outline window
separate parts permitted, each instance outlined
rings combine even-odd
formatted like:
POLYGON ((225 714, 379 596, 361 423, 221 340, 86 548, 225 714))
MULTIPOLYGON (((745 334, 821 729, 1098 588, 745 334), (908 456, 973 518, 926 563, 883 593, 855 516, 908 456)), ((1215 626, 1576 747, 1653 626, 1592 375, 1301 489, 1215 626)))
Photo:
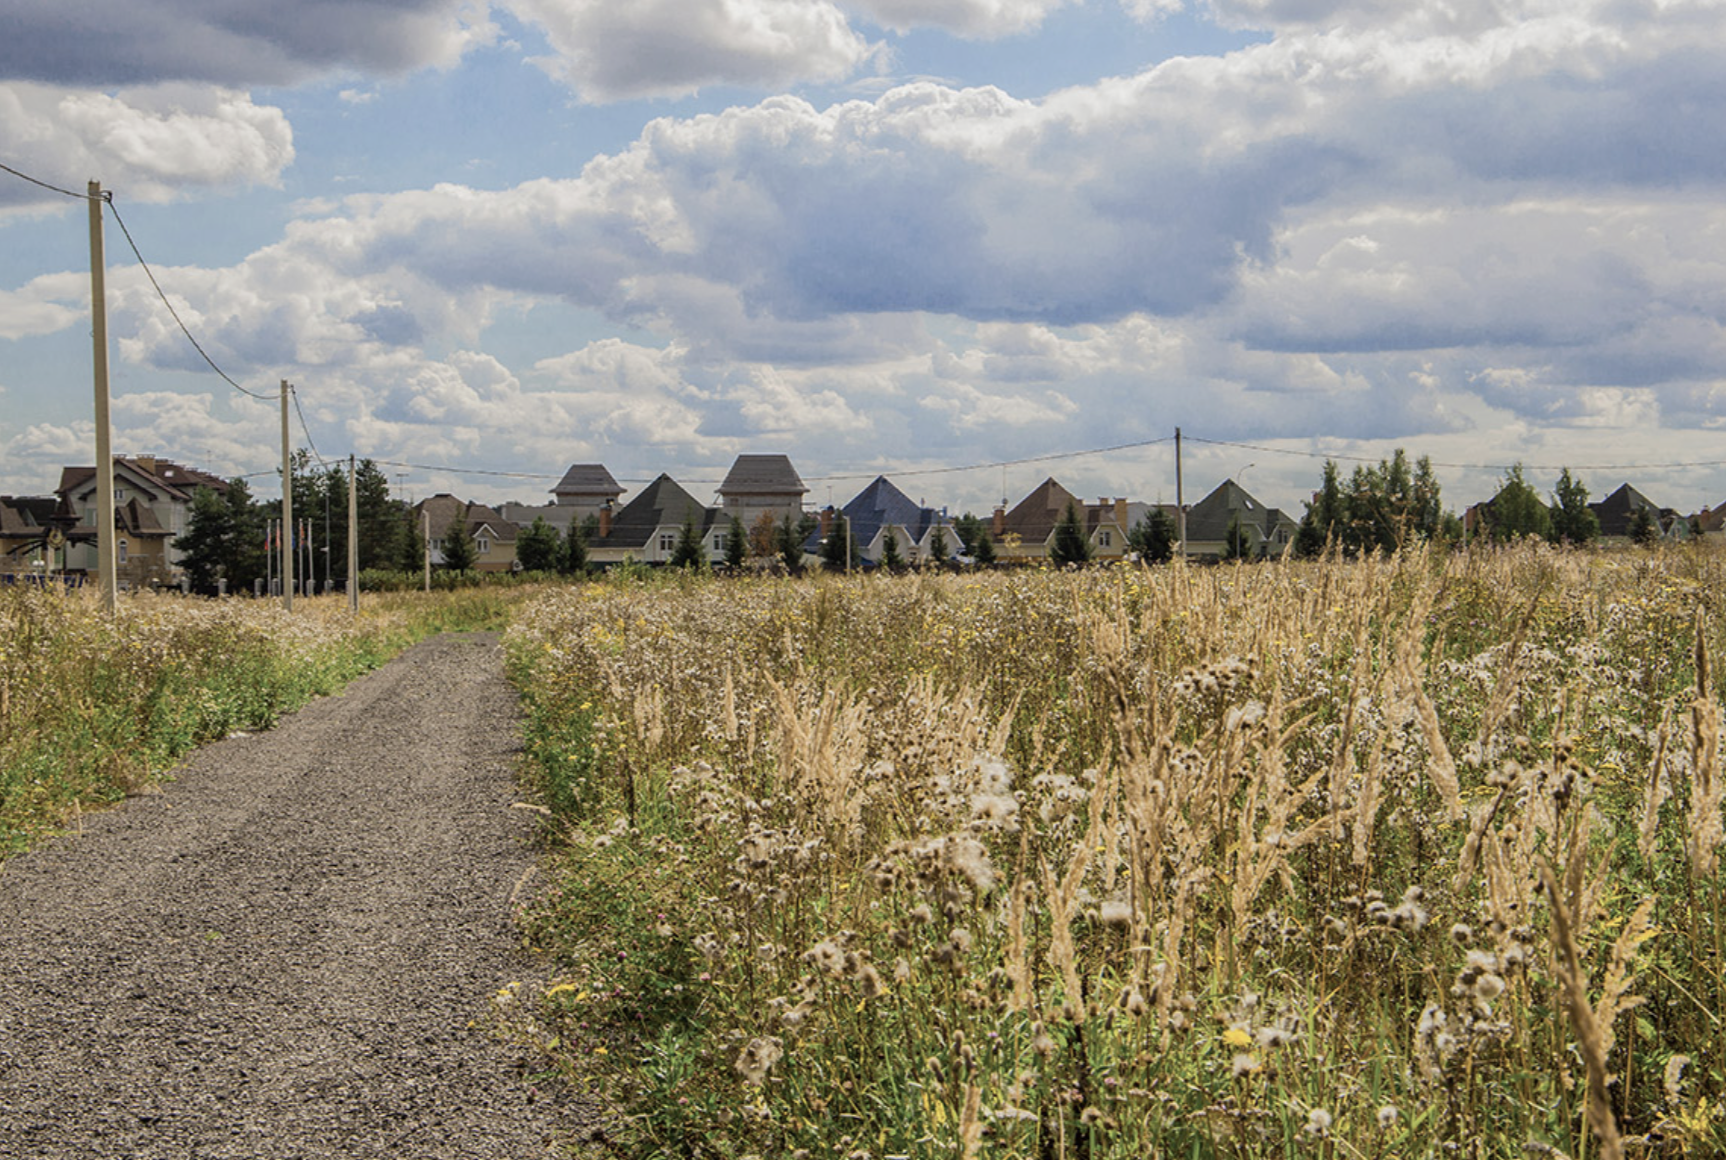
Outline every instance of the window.
POLYGON ((482 535, 476 539, 476 547, 478 554, 482 556, 490 552, 491 546, 490 540, 486 537, 482 535))
POLYGON ((1101 530, 1099 533, 1099 545, 1105 548, 1112 546, 1112 536, 1110 530, 1101 530))
POLYGON ((659 547, 662 552, 670 552, 675 549, 676 537, 673 533, 661 533, 659 537, 659 547))
POLYGON ((128 563, 129 551, 128 541, 121 539, 117 541, 117 553, 116 562, 118 566, 124 566, 128 563))
POLYGON ((126 502, 126 492, 124 488, 120 487, 116 487, 114 493, 114 497, 117 504, 126 502))

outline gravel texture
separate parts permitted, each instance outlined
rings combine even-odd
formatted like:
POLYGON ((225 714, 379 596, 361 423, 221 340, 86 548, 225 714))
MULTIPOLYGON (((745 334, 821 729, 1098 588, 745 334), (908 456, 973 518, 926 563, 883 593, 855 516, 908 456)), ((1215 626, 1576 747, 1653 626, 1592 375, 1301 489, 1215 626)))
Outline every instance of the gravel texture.
POLYGON ((533 868, 531 813, 513 808, 519 719, 494 635, 466 634, 435 638, 262 734, 234 737, 198 752, 163 791, 136 798, 0 869, 0 1158, 545 1157, 592 1116, 571 1097, 534 1084, 515 1051, 489 1033, 492 995, 535 971, 512 926, 511 899, 533 868))

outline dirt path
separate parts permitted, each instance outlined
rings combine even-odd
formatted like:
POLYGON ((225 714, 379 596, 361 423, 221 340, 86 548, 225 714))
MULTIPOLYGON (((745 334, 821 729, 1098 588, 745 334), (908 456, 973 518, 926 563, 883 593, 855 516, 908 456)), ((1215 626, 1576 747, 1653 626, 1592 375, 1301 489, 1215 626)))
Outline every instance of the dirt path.
POLYGON ((512 808, 518 719, 495 637, 479 634, 434 639, 263 734, 232 738, 201 751, 166 789, 85 821, 84 832, 14 859, 0 871, 0 1157, 521 1158, 546 1157, 551 1139, 585 1117, 566 1100, 537 1089, 482 1025, 492 994, 532 969, 511 927, 510 896, 532 863, 529 814, 512 808))

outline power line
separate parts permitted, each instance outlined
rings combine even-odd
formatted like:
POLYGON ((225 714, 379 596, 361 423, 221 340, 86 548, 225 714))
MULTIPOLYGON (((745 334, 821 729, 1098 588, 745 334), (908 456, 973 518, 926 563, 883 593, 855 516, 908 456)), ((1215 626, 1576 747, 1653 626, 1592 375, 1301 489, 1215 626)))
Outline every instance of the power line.
POLYGON ((0 163, 0 169, 39 187, 76 199, 86 201, 90 200, 90 196, 87 192, 81 194, 52 184, 32 176, 3 163, 0 163))
POLYGON ((318 451, 307 424, 301 407, 298 389, 290 384, 289 391, 294 403, 295 411, 298 416, 301 428, 313 456, 326 471, 330 470, 330 465, 324 459, 318 451))
POLYGON ((245 395, 261 401, 271 401, 271 397, 245 388, 233 379, 217 365, 192 334, 167 297, 131 235, 112 198, 111 191, 104 196, 108 209, 113 215, 141 267, 163 303, 188 341, 215 373, 236 390, 245 395))
MULTIPOLYGON (((1155 439, 1139 441, 1105 447, 1054 453, 1011 460, 998 461, 961 466, 904 470, 894 470, 893 475, 900 477, 950 474, 1003 468, 1140 449, 1172 441, 1172 435, 1155 439)), ((872 479, 881 472, 840 474, 809 477, 811 482, 834 482, 853 479, 872 479)))

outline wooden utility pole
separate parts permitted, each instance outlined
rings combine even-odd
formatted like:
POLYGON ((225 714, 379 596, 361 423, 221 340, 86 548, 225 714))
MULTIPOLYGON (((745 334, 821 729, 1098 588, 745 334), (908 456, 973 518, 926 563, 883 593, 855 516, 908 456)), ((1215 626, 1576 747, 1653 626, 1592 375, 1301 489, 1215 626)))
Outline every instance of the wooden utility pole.
POLYGON ((1181 451, 1182 437, 1180 428, 1176 427, 1174 436, 1175 444, 1177 488, 1177 508, 1178 536, 1180 543, 1182 561, 1188 560, 1187 531, 1187 514, 1184 502, 1181 451))
POLYGON ((428 594, 431 590, 431 549, 429 515, 429 508, 422 508, 422 536, 424 543, 424 589, 428 594))
POLYGON ((350 611, 357 613, 359 605, 357 495, 356 457, 350 453, 348 497, 347 578, 350 611))
POLYGON ((292 611, 295 568, 294 555, 294 526, 292 500, 291 454, 289 428, 289 382, 282 378, 280 385, 282 474, 282 506, 281 573, 285 611, 292 611))
POLYGON ((110 419, 109 357, 105 298, 105 261, 103 231, 104 196, 99 181, 88 182, 88 199, 92 292, 92 323, 96 452, 97 512, 96 524, 97 552, 97 579, 105 611, 111 615, 117 611, 116 518, 110 419))

